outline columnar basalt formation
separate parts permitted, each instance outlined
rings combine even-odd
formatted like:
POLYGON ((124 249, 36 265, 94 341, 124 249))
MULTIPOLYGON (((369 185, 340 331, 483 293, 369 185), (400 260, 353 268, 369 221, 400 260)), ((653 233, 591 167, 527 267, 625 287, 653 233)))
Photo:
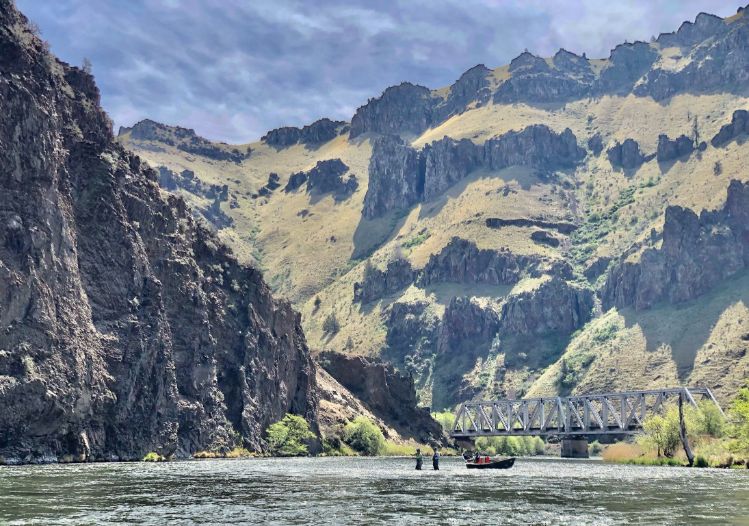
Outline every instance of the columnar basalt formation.
POLYGON ((379 217, 393 210, 408 208, 418 202, 434 198, 478 168, 500 170, 514 165, 532 167, 543 171, 574 168, 585 156, 585 150, 579 147, 575 136, 568 128, 559 134, 544 125, 531 125, 520 131, 511 131, 488 140, 482 146, 467 139, 457 141, 448 137, 428 144, 421 151, 417 151, 395 136, 385 136, 375 139, 369 167, 369 186, 365 196, 363 215, 369 219, 379 217))

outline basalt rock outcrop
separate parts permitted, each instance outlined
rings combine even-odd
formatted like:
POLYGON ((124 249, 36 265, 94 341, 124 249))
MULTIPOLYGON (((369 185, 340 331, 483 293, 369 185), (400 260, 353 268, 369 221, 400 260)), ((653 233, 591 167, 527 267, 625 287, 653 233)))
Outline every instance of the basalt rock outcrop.
POLYGON ((243 153, 239 148, 221 143, 215 143, 197 135, 193 129, 166 125, 146 119, 135 124, 131 127, 121 127, 118 135, 130 134, 130 138, 137 141, 153 141, 173 146, 185 152, 209 158, 214 160, 240 163, 251 155, 251 149, 247 148, 243 153))
POLYGON ((413 283, 416 276, 415 272, 408 260, 398 258, 389 262, 385 270, 379 269, 373 266, 369 266, 365 269, 363 281, 354 284, 354 302, 367 303, 371 302, 398 291, 413 283))
POLYGON ((331 376, 363 402, 372 413, 396 429, 401 436, 411 437, 423 443, 431 443, 445 444, 446 440, 441 427, 431 416, 428 408, 419 408, 413 379, 397 372, 390 364, 368 358, 332 352, 322 352, 318 358, 318 362, 331 376))
POLYGON ((479 249, 474 242, 455 237, 437 254, 432 255, 418 276, 417 283, 422 286, 438 283, 450 282, 470 284, 513 285, 525 276, 537 277, 544 273, 552 273, 571 278, 572 270, 568 263, 561 260, 554 260, 538 256, 518 255, 507 250, 479 249))
POLYGON ((357 109, 352 119, 349 136, 352 139, 364 133, 371 132, 383 134, 395 134, 404 133, 419 134, 428 128, 432 123, 432 113, 435 103, 432 93, 428 88, 405 82, 399 85, 387 88, 380 97, 372 99, 365 105, 357 109))
POLYGON ((399 291, 414 283, 421 288, 440 283, 483 284, 492 285, 514 285, 526 276, 539 277, 544 274, 554 275, 566 279, 571 279, 573 273, 571 265, 564 260, 530 255, 517 255, 506 249, 479 249, 474 242, 455 237, 438 253, 431 255, 428 261, 422 269, 414 269, 407 259, 393 259, 384 270, 371 266, 365 269, 363 280, 354 284, 354 301, 366 304, 399 291))
POLYGON ((462 74, 460 78, 452 85, 446 98, 443 102, 437 102, 432 112, 432 124, 436 122, 441 122, 451 117, 464 111, 472 103, 481 106, 487 103, 491 98, 491 93, 489 87, 489 76, 492 72, 481 63, 462 74))
POLYGON ((167 191, 174 192, 178 190, 183 190, 200 197, 213 200, 227 201, 229 197, 228 185, 224 185, 208 184, 204 182, 191 170, 187 170, 177 173, 164 166, 158 166, 159 180, 159 186, 167 191))
POLYGON ((734 180, 729 184, 726 203, 722 209, 714 211, 703 210, 699 216, 692 210, 672 205, 666 209, 661 248, 645 248, 637 260, 628 259, 621 260, 611 269, 601 292, 604 307, 632 307, 638 310, 649 308, 659 302, 677 303, 695 298, 709 290, 722 280, 749 266, 749 184, 734 180))
POLYGON ((393 135, 385 135, 374 140, 372 147, 372 154, 369 164, 369 181, 362 212, 364 217, 368 219, 379 217, 391 210, 407 208, 421 200, 424 189, 424 169, 417 151, 404 142, 401 138, 393 135))
POLYGON ((542 335, 548 333, 569 334, 581 327, 590 320, 594 303, 592 290, 575 286, 557 277, 552 277, 539 285, 536 289, 508 296, 501 308, 500 320, 500 329, 502 334, 542 335))
POLYGON ((383 136, 375 140, 369 166, 369 186, 365 196, 363 215, 369 219, 379 217, 390 211, 407 208, 418 202, 434 198, 478 168, 500 170, 514 165, 531 167, 544 171, 572 168, 585 157, 585 151, 577 145, 576 137, 568 128, 559 134, 544 125, 531 125, 520 131, 511 131, 488 140, 482 146, 467 139, 457 141, 449 137, 428 144, 419 152, 395 136, 383 136))
POLYGON ((346 132, 347 123, 343 121, 333 121, 327 118, 323 118, 301 128, 295 127, 283 127, 269 131, 261 140, 267 144, 279 149, 288 147, 300 143, 309 146, 319 145, 325 143, 346 132))
POLYGON ((509 71, 511 76, 498 87, 493 98, 496 103, 527 102, 531 103, 558 102, 581 98, 587 95, 592 87, 594 77, 587 59, 576 55, 565 50, 560 50, 554 57, 551 65, 544 59, 525 52, 511 61, 509 71))
POLYGON ((694 141, 688 137, 682 135, 672 141, 665 133, 658 136, 658 142, 656 156, 658 162, 666 162, 690 155, 694 150, 694 141))
POLYGON ((297 315, 287 303, 274 299, 258 270, 240 264, 209 231, 195 223, 184 201, 174 196, 162 197, 156 172, 114 142, 108 118, 99 106, 99 93, 90 74, 54 59, 10 2, 0 4, 0 184, 0 455, 7 462, 67 459, 85 460, 138 459, 149 451, 185 456, 200 450, 232 448, 239 442, 255 451, 265 448, 263 429, 289 412, 301 414, 316 426, 315 372, 297 315))
POLYGON ((749 113, 745 110, 738 110, 733 113, 731 123, 722 126, 718 133, 710 140, 713 147, 722 147, 744 135, 749 133, 749 113))
POLYGON ((424 162, 424 173, 423 194, 419 198, 427 200, 443 194, 451 186, 468 175, 472 171, 483 163, 483 153, 481 147, 466 139, 456 141, 447 137, 425 146, 420 155, 424 162))
POLYGON ((569 128, 560 133, 555 132, 545 125, 531 125, 520 131, 512 131, 488 140, 484 143, 484 165, 490 169, 497 170, 516 165, 525 166, 548 170, 572 168, 585 157, 585 151, 578 146, 576 137, 569 128))
POLYGON ((682 54, 689 59, 684 67, 676 69, 657 67, 648 72, 641 83, 634 90, 635 95, 650 96, 659 101, 666 99, 680 93, 708 93, 718 91, 740 92, 749 78, 749 49, 746 44, 749 39, 749 29, 746 16, 741 16, 729 23, 711 15, 700 14, 693 25, 685 22, 676 34, 668 34, 659 36, 659 43, 664 47, 676 45, 682 48, 682 54))
POLYGON ((612 147, 607 150, 608 159, 612 166, 629 170, 636 169, 648 159, 640 150, 639 144, 631 138, 627 138, 623 143, 616 142, 612 147))
POLYGON ((310 171, 291 174, 284 191, 288 193, 298 190, 306 183, 306 192, 313 194, 324 194, 329 193, 333 194, 336 200, 345 199, 355 192, 358 187, 358 182, 354 174, 349 174, 347 178, 343 176, 349 171, 349 167, 338 158, 318 162, 310 171))

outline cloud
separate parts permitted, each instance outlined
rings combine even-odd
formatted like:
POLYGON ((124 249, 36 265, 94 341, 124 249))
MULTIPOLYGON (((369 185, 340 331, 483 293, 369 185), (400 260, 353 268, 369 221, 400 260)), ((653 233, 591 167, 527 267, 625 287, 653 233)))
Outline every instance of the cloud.
POLYGON ((704 0, 611 1, 587 0, 552 2, 545 0, 396 0, 374 3, 363 0, 282 0, 262 1, 138 0, 103 2, 96 0, 57 0, 53 2, 17 0, 18 7, 38 25, 55 53, 66 61, 79 65, 85 56, 91 60, 104 105, 117 125, 128 125, 143 118, 190 127, 207 137, 228 142, 246 142, 257 139, 268 130, 283 125, 303 125, 322 117, 349 120, 356 108, 388 86, 407 80, 435 88, 452 83, 463 71, 481 62, 492 68, 506 63, 525 49, 548 56, 561 47, 593 57, 605 57, 616 44, 674 30, 685 20, 692 20, 700 10, 728 17, 739 7, 734 1, 704 0))

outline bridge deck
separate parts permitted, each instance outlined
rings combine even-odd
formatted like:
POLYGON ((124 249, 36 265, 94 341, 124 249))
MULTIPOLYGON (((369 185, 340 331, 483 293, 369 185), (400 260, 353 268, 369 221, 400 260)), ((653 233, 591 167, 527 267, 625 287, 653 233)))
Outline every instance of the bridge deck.
POLYGON ((645 418, 662 410, 664 404, 670 399, 680 399, 696 407, 695 397, 706 399, 719 406, 710 389, 698 387, 680 387, 656 390, 645 390, 563 397, 549 397, 514 400, 477 401, 463 403, 457 412, 451 436, 455 438, 473 438, 483 436, 517 436, 524 435, 547 436, 578 436, 640 433, 645 418))

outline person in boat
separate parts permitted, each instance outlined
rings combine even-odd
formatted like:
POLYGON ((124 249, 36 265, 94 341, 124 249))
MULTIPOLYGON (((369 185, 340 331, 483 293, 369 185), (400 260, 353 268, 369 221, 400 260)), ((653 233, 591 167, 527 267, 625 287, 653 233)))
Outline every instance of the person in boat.
POLYGON ((437 447, 435 447, 433 451, 433 455, 432 459, 433 463, 433 469, 435 470, 439 470, 439 462, 440 456, 439 451, 437 447))
POLYGON ((423 458, 420 449, 416 449, 416 465, 415 469, 418 470, 422 470, 423 458))
POLYGON ((464 459, 464 461, 468 462, 472 460, 473 456, 469 451, 465 450, 464 450, 462 454, 462 456, 464 459))
POLYGON ((477 464, 480 463, 481 456, 479 450, 476 450, 473 461, 477 464))

